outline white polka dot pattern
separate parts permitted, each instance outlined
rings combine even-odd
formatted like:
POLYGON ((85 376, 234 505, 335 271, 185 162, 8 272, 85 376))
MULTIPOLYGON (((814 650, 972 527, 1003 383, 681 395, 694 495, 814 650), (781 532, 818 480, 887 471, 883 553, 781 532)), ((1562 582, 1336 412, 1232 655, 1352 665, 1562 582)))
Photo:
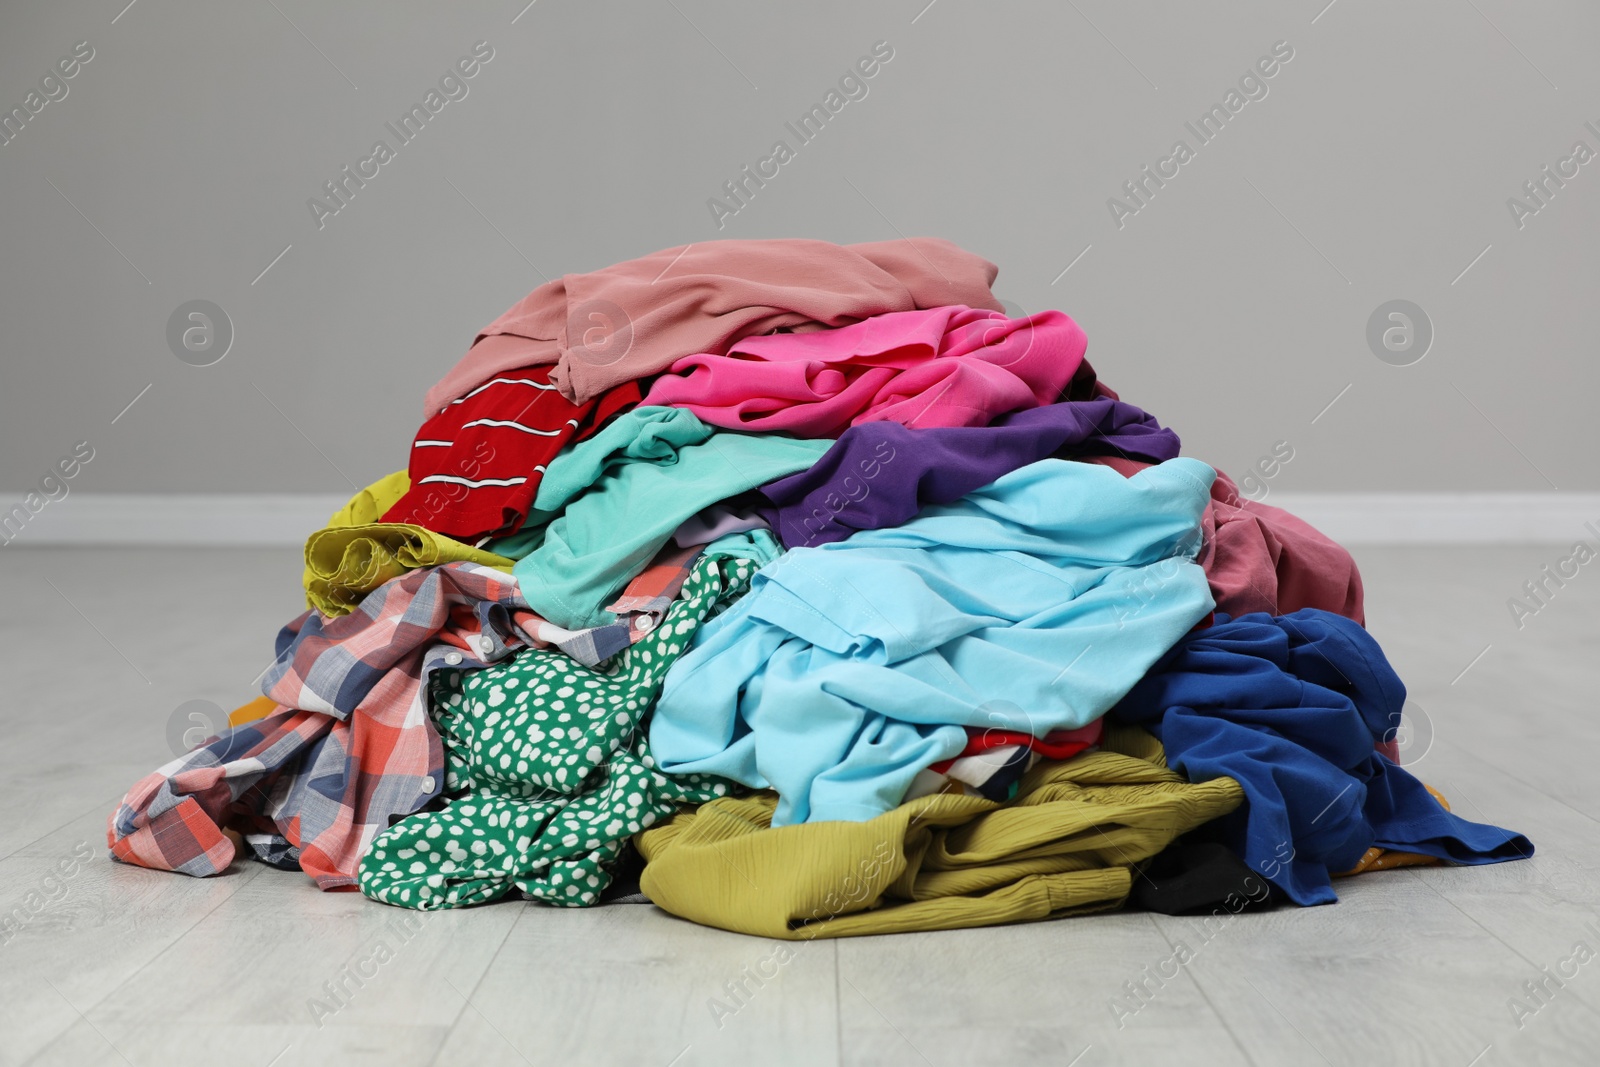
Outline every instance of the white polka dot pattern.
POLYGON ((596 904, 629 837, 675 811, 679 804, 703 802, 728 793, 733 784, 709 775, 666 776, 656 769, 647 747, 644 726, 668 670, 689 646, 700 625, 746 591, 757 565, 748 560, 707 555, 697 563, 661 625, 603 667, 587 668, 557 650, 524 650, 506 665, 469 671, 436 670, 431 677, 430 710, 444 743, 447 762, 446 791, 455 797, 442 810, 413 813, 378 836, 361 862, 358 884, 365 895, 400 906, 429 911, 495 900, 513 891, 565 907, 596 904))

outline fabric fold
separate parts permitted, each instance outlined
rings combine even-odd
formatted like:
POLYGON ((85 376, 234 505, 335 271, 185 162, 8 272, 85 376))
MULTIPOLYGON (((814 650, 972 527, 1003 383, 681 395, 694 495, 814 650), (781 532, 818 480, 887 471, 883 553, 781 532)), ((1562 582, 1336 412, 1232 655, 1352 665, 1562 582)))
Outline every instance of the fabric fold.
POLYGON ((1016 800, 1002 804, 976 796, 936 795, 912 801, 865 822, 827 822, 772 828, 778 798, 770 793, 711 801, 636 836, 646 862, 640 888, 659 908, 701 924, 753 935, 789 940, 965 928, 1091 912, 1116 907, 1127 898, 1138 865, 1158 853, 1179 836, 1236 808, 1244 795, 1235 782, 1221 778, 1194 785, 1164 766, 1160 746, 1145 731, 1120 726, 1107 728, 1102 749, 1063 762, 1042 762, 1026 775, 1016 800))
POLYGON ((592 906, 609 885, 628 836, 671 814, 679 805, 725 796, 733 784, 707 776, 664 776, 656 767, 641 730, 666 671, 688 645, 702 620, 720 610, 746 588, 758 564, 737 551, 726 554, 714 543, 692 570, 663 622, 605 669, 587 668, 557 651, 526 650, 504 665, 473 672, 442 672, 433 688, 429 712, 443 739, 448 765, 446 789, 454 797, 442 810, 421 812, 401 820, 376 839, 360 866, 360 889, 369 896, 399 906, 430 910, 482 903, 512 893, 562 906, 592 906))
POLYGON ((1106 398, 1066 401, 1004 415, 989 426, 949 428, 912 429, 889 420, 864 423, 847 429, 815 465, 805 471, 760 487, 771 506, 760 510, 787 546, 812 546, 841 540, 857 531, 900 526, 928 505, 950 503, 1014 470, 1050 456, 1112 455, 1157 463, 1179 456, 1179 437, 1133 405, 1106 398))
POLYGON ((1245 788, 1246 805, 1213 829, 1221 841, 1299 905, 1334 903, 1331 874, 1356 868, 1370 847, 1431 856, 1458 864, 1481 864, 1531 856, 1533 847, 1523 835, 1459 818, 1437 801, 1420 781, 1374 750, 1374 744, 1400 726, 1406 690, 1374 639, 1361 626, 1332 612, 1306 609, 1282 617, 1253 614, 1234 619, 1218 612, 1214 625, 1184 637, 1111 712, 1117 720, 1144 725, 1164 743, 1170 764, 1195 782, 1228 776, 1245 788))
POLYGON ((744 338, 721 353, 697 353, 677 360, 650 388, 646 403, 686 407, 709 424, 749 432, 784 432, 803 437, 835 437, 853 425, 887 420, 918 428, 986 425, 1003 413, 1051 404, 1063 396, 1079 365, 1088 341, 1076 323, 1058 310, 1013 320, 1002 313, 960 306, 885 314, 835 330, 744 338))
POLYGON ((411 488, 384 513, 382 522, 416 524, 436 532, 476 543, 485 537, 518 529, 531 508, 548 465, 567 443, 588 437, 613 416, 637 404, 642 396, 636 383, 622 383, 589 401, 574 404, 550 382, 550 366, 531 366, 499 374, 451 402, 423 423, 413 443, 409 467, 411 488))
MULTIPOLYGON (((1233 480, 1219 471, 1211 489, 1211 500, 1202 519, 1203 541, 1198 560, 1206 571, 1219 610, 1235 616, 1260 612, 1285 616, 1306 607, 1330 611, 1364 625, 1364 596, 1360 573, 1350 553, 1331 538, 1284 509, 1241 497, 1233 480)), ((1085 462, 1108 466, 1129 476, 1151 465, 1136 459, 1102 454, 1080 457, 1085 462)))
POLYGON ((549 465, 525 530, 485 546, 517 560, 513 572, 531 609, 554 624, 577 630, 613 621, 604 607, 689 518, 707 507, 774 479, 808 467, 827 449, 827 443, 714 430, 685 409, 646 406, 620 415, 593 437, 566 450, 549 465))
POLYGON ((899 240, 845 246, 807 239, 720 240, 670 248, 586 274, 569 274, 540 286, 480 332, 472 347, 425 397, 425 418, 504 370, 552 363, 551 380, 567 399, 581 404, 619 384, 662 372, 676 359, 693 353, 722 351, 735 340, 779 330, 801 331, 848 325, 882 313, 957 305, 1001 311, 990 289, 998 270, 993 264, 939 238, 903 238, 899 240))
POLYGON ((331 516, 325 528, 309 535, 304 549, 305 565, 303 580, 308 606, 329 617, 348 614, 368 592, 408 571, 453 562, 472 562, 509 572, 515 561, 465 544, 416 524, 380 522, 381 516, 406 494, 411 485, 407 471, 398 471, 358 491, 345 506, 331 516))
POLYGON ((1053 459, 1031 464, 954 503, 932 507, 898 528, 863 532, 822 547, 793 549, 758 573, 748 596, 702 629, 694 647, 669 674, 651 729, 651 746, 667 772, 712 773, 779 794, 775 825, 830 819, 865 820, 896 807, 920 770, 961 753, 969 727, 1017 730, 1037 737, 1088 724, 1109 709, 1177 639, 1211 611, 1203 570, 1192 562, 1212 471, 1197 461, 1178 458, 1127 479, 1103 468, 1053 459))

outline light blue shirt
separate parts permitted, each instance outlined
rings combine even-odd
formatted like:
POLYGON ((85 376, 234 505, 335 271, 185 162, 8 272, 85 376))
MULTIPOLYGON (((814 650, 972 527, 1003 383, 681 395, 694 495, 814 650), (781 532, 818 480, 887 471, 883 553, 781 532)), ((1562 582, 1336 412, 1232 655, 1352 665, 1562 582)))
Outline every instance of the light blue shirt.
POLYGON ((1194 562, 1214 471, 1199 461, 1180 457, 1126 478, 1106 466, 1050 459, 1028 465, 950 505, 931 507, 899 528, 859 532, 838 543, 791 550, 756 574, 750 594, 700 630, 693 648, 670 670, 650 728, 649 744, 662 769, 674 773, 707 772, 780 793, 773 826, 829 819, 865 821, 897 806, 918 770, 962 751, 969 727, 1024 731, 1040 738, 1052 730, 1084 726, 1109 710, 1177 640, 1214 607, 1203 569, 1194 562))

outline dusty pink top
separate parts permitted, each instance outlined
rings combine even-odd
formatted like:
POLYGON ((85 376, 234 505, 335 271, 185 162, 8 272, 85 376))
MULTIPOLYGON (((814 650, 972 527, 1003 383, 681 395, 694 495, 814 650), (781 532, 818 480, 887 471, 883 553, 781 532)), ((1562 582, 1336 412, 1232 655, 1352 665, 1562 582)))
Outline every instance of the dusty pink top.
MULTIPOLYGON (((1229 476, 1218 470, 1201 523, 1202 545, 1197 560, 1206 572, 1217 609, 1233 616, 1262 611, 1274 616, 1287 615, 1308 607, 1332 612, 1364 625, 1364 589, 1357 565, 1346 549, 1300 518, 1283 509, 1243 497, 1229 476)), ((1120 457, 1093 456, 1082 460, 1110 466, 1129 477, 1151 464, 1120 457)))
POLYGON ((483 330, 470 350, 426 396, 425 417, 503 371, 544 363, 557 363, 551 379, 571 401, 583 403, 621 382, 659 373, 682 357, 696 353, 722 353, 734 341, 778 329, 813 330, 850 324, 881 313, 960 304, 1000 310, 989 288, 998 273, 995 265, 940 238, 914 238, 844 246, 816 240, 793 239, 708 241, 665 250, 586 274, 568 275, 539 287, 483 330))

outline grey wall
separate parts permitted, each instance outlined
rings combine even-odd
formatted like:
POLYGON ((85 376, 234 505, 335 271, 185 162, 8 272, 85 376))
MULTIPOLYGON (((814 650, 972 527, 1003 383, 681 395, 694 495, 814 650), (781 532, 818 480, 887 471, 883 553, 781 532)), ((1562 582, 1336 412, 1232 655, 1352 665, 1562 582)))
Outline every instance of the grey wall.
POLYGON ((808 236, 843 242, 941 234, 1000 264, 999 294, 1030 311, 1057 306, 1079 319, 1102 377, 1180 431, 1188 451, 1238 475, 1284 439, 1296 452, 1273 485, 1289 490, 1600 489, 1594 455, 1600 159, 1585 166, 1518 228, 1506 201, 1581 140, 1598 152, 1600 9, 1578 2, 1315 0, 1194 4, 896 2, 773 4, 670 0, 604 4, 543 0, 434 4, 114 0, 0 6, 0 105, 10 110, 81 40, 95 55, 0 153, 0 354, 0 490, 25 489, 82 439, 96 451, 74 486, 105 491, 333 491, 401 467, 425 390, 486 323, 547 276, 589 270, 668 245, 726 237, 808 236), (719 231, 705 202, 745 164, 759 160, 876 40, 895 50, 868 88, 719 231), (495 56, 414 140, 320 230, 305 202, 371 145, 480 39, 495 56), (1135 215, 1115 224, 1106 201, 1190 134, 1186 129, 1280 39, 1295 57, 1135 215), (1436 331, 1427 357, 1407 367, 1380 362, 1365 339, 1370 313, 1396 297, 1421 305, 1436 331), (167 318, 190 299, 213 300, 231 318, 236 338, 220 363, 196 368, 168 350, 167 318))

